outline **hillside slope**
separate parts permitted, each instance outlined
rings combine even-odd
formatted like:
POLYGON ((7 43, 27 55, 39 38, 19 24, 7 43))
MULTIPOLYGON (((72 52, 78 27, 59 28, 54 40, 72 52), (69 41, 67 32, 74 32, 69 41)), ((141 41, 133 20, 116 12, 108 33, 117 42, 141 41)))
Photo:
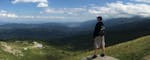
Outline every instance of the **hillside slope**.
MULTIPOLYGON (((112 46, 107 47, 106 49, 106 53, 108 56, 112 56, 117 58, 121 60, 142 60, 143 58, 144 57, 150 55, 150 35, 148 36, 146 36, 138 38, 134 40, 119 44, 112 46)), ((80 60, 84 57, 92 54, 94 52, 92 51, 87 51, 83 52, 76 56, 71 56, 70 58, 66 58, 63 60, 80 60)))
POLYGON ((0 41, 0 60, 59 60, 64 57, 68 55, 68 54, 72 54, 68 51, 65 51, 57 48, 53 46, 48 45, 43 42, 39 42, 35 41, 31 42, 32 41, 0 41))
MULTIPOLYGON (((65 47, 62 46, 61 48, 56 46, 47 45, 47 43, 35 41, 31 42, 32 41, 0 41, 0 60, 81 60, 82 58, 92 54, 93 52, 94 51, 90 51, 85 49, 84 51, 82 50, 79 51, 78 49, 77 51, 71 50, 73 51, 64 49, 65 47)), ((145 56, 150 56, 150 34, 149 36, 145 36, 140 38, 134 39, 134 40, 119 44, 112 46, 107 47, 106 50, 107 55, 110 56, 117 58, 121 60, 140 60, 144 58, 145 57, 147 58, 145 59, 150 59, 145 56)), ((84 48, 82 47, 81 47, 79 48, 84 48)), ((76 45, 78 45, 77 43, 76 45)))

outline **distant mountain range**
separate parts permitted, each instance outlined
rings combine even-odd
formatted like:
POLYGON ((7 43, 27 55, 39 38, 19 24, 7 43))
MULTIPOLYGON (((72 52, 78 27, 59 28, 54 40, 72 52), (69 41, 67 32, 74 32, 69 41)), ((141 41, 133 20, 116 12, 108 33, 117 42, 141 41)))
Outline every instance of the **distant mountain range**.
MULTIPOLYGON (((51 23, 33 24, 24 24, 14 23, 4 24, 0 25, 0 39, 3 40, 42 40, 51 42, 56 44, 58 43, 59 45, 61 40, 62 41, 61 44, 69 44, 73 46, 76 48, 79 46, 77 45, 81 46, 80 44, 76 45, 78 42, 83 43, 85 43, 81 45, 85 47, 87 46, 91 46, 89 45, 93 43, 88 43, 94 38, 92 38, 94 27, 96 23, 96 20, 92 20, 88 21, 79 23, 51 23)), ((150 18, 134 17, 130 17, 132 18, 116 18, 105 20, 104 19, 104 23, 106 27, 106 38, 108 45, 110 45, 131 40, 138 37, 148 35, 150 34, 150 18)))

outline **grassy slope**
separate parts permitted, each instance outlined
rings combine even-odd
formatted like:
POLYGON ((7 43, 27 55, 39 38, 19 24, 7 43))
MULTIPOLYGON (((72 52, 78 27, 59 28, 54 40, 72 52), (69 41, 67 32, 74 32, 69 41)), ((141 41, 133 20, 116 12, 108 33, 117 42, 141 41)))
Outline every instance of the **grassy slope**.
MULTIPOLYGON (((34 45, 32 42, 23 41, 25 42, 2 42, 1 40, 0 45, 0 60, 80 60, 84 57, 89 55, 93 53, 93 51, 73 51, 63 50, 63 49, 52 46, 50 46, 42 42, 39 43, 43 44, 44 48, 31 48, 35 46, 34 45), (6 45, 8 47, 11 47, 12 51, 16 53, 15 54, 5 51, 2 49, 6 49, 3 45, 6 45), (22 51, 19 53, 14 51, 22 51), (26 50, 24 50, 24 48, 29 48, 26 50), (20 56, 20 54, 23 54, 23 56, 20 56)), ((139 60, 143 58, 145 56, 150 55, 150 36, 146 36, 144 37, 143 37, 136 39, 135 40, 123 43, 112 46, 107 47, 106 51, 107 53, 107 55, 115 57, 121 60, 139 60)), ((7 49, 8 50, 11 48, 8 48, 7 49)))
POLYGON ((23 42, 21 41, 17 42, 13 42, 7 41, 9 42, 4 42, 0 41, 0 60, 59 60, 63 57, 69 54, 72 54, 68 51, 66 51, 59 49, 58 49, 55 47, 44 44, 46 43, 41 42, 40 44, 43 44, 43 47, 42 48, 38 48, 34 46, 36 45, 31 42, 23 41, 23 42), (24 50, 24 48, 27 48, 27 50, 24 50))
MULTIPOLYGON (((143 57, 149 55, 150 55, 150 36, 146 36, 144 37, 143 37, 136 39, 132 41, 130 41, 123 43, 112 46, 107 47, 106 50, 107 55, 115 57, 121 60, 142 60, 143 57)), ((70 56, 70 58, 66 58, 63 60, 80 60, 84 57, 89 55, 93 53, 93 51, 86 51, 86 53, 84 52, 80 53, 80 55, 74 56, 70 56)))

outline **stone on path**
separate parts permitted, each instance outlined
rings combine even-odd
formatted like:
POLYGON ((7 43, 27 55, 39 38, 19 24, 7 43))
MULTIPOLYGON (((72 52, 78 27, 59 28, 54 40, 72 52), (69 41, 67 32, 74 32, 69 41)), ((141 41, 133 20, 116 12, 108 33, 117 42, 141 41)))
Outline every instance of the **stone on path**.
POLYGON ((97 58, 93 59, 90 58, 93 56, 88 56, 83 59, 81 60, 119 60, 119 59, 109 56, 103 56, 105 57, 98 56, 97 58))

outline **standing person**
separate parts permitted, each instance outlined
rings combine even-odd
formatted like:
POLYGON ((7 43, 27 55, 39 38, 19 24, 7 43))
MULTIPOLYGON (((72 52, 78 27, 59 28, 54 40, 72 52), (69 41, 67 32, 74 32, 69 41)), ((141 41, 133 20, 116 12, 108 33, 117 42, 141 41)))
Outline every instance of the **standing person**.
POLYGON ((93 36, 94 38, 95 51, 93 56, 92 57, 93 59, 97 57, 97 53, 100 48, 102 49, 102 53, 99 55, 102 57, 106 56, 105 55, 105 46, 104 33, 104 29, 105 29, 104 25, 102 21, 102 17, 100 16, 97 17, 97 22, 95 28, 93 36))

